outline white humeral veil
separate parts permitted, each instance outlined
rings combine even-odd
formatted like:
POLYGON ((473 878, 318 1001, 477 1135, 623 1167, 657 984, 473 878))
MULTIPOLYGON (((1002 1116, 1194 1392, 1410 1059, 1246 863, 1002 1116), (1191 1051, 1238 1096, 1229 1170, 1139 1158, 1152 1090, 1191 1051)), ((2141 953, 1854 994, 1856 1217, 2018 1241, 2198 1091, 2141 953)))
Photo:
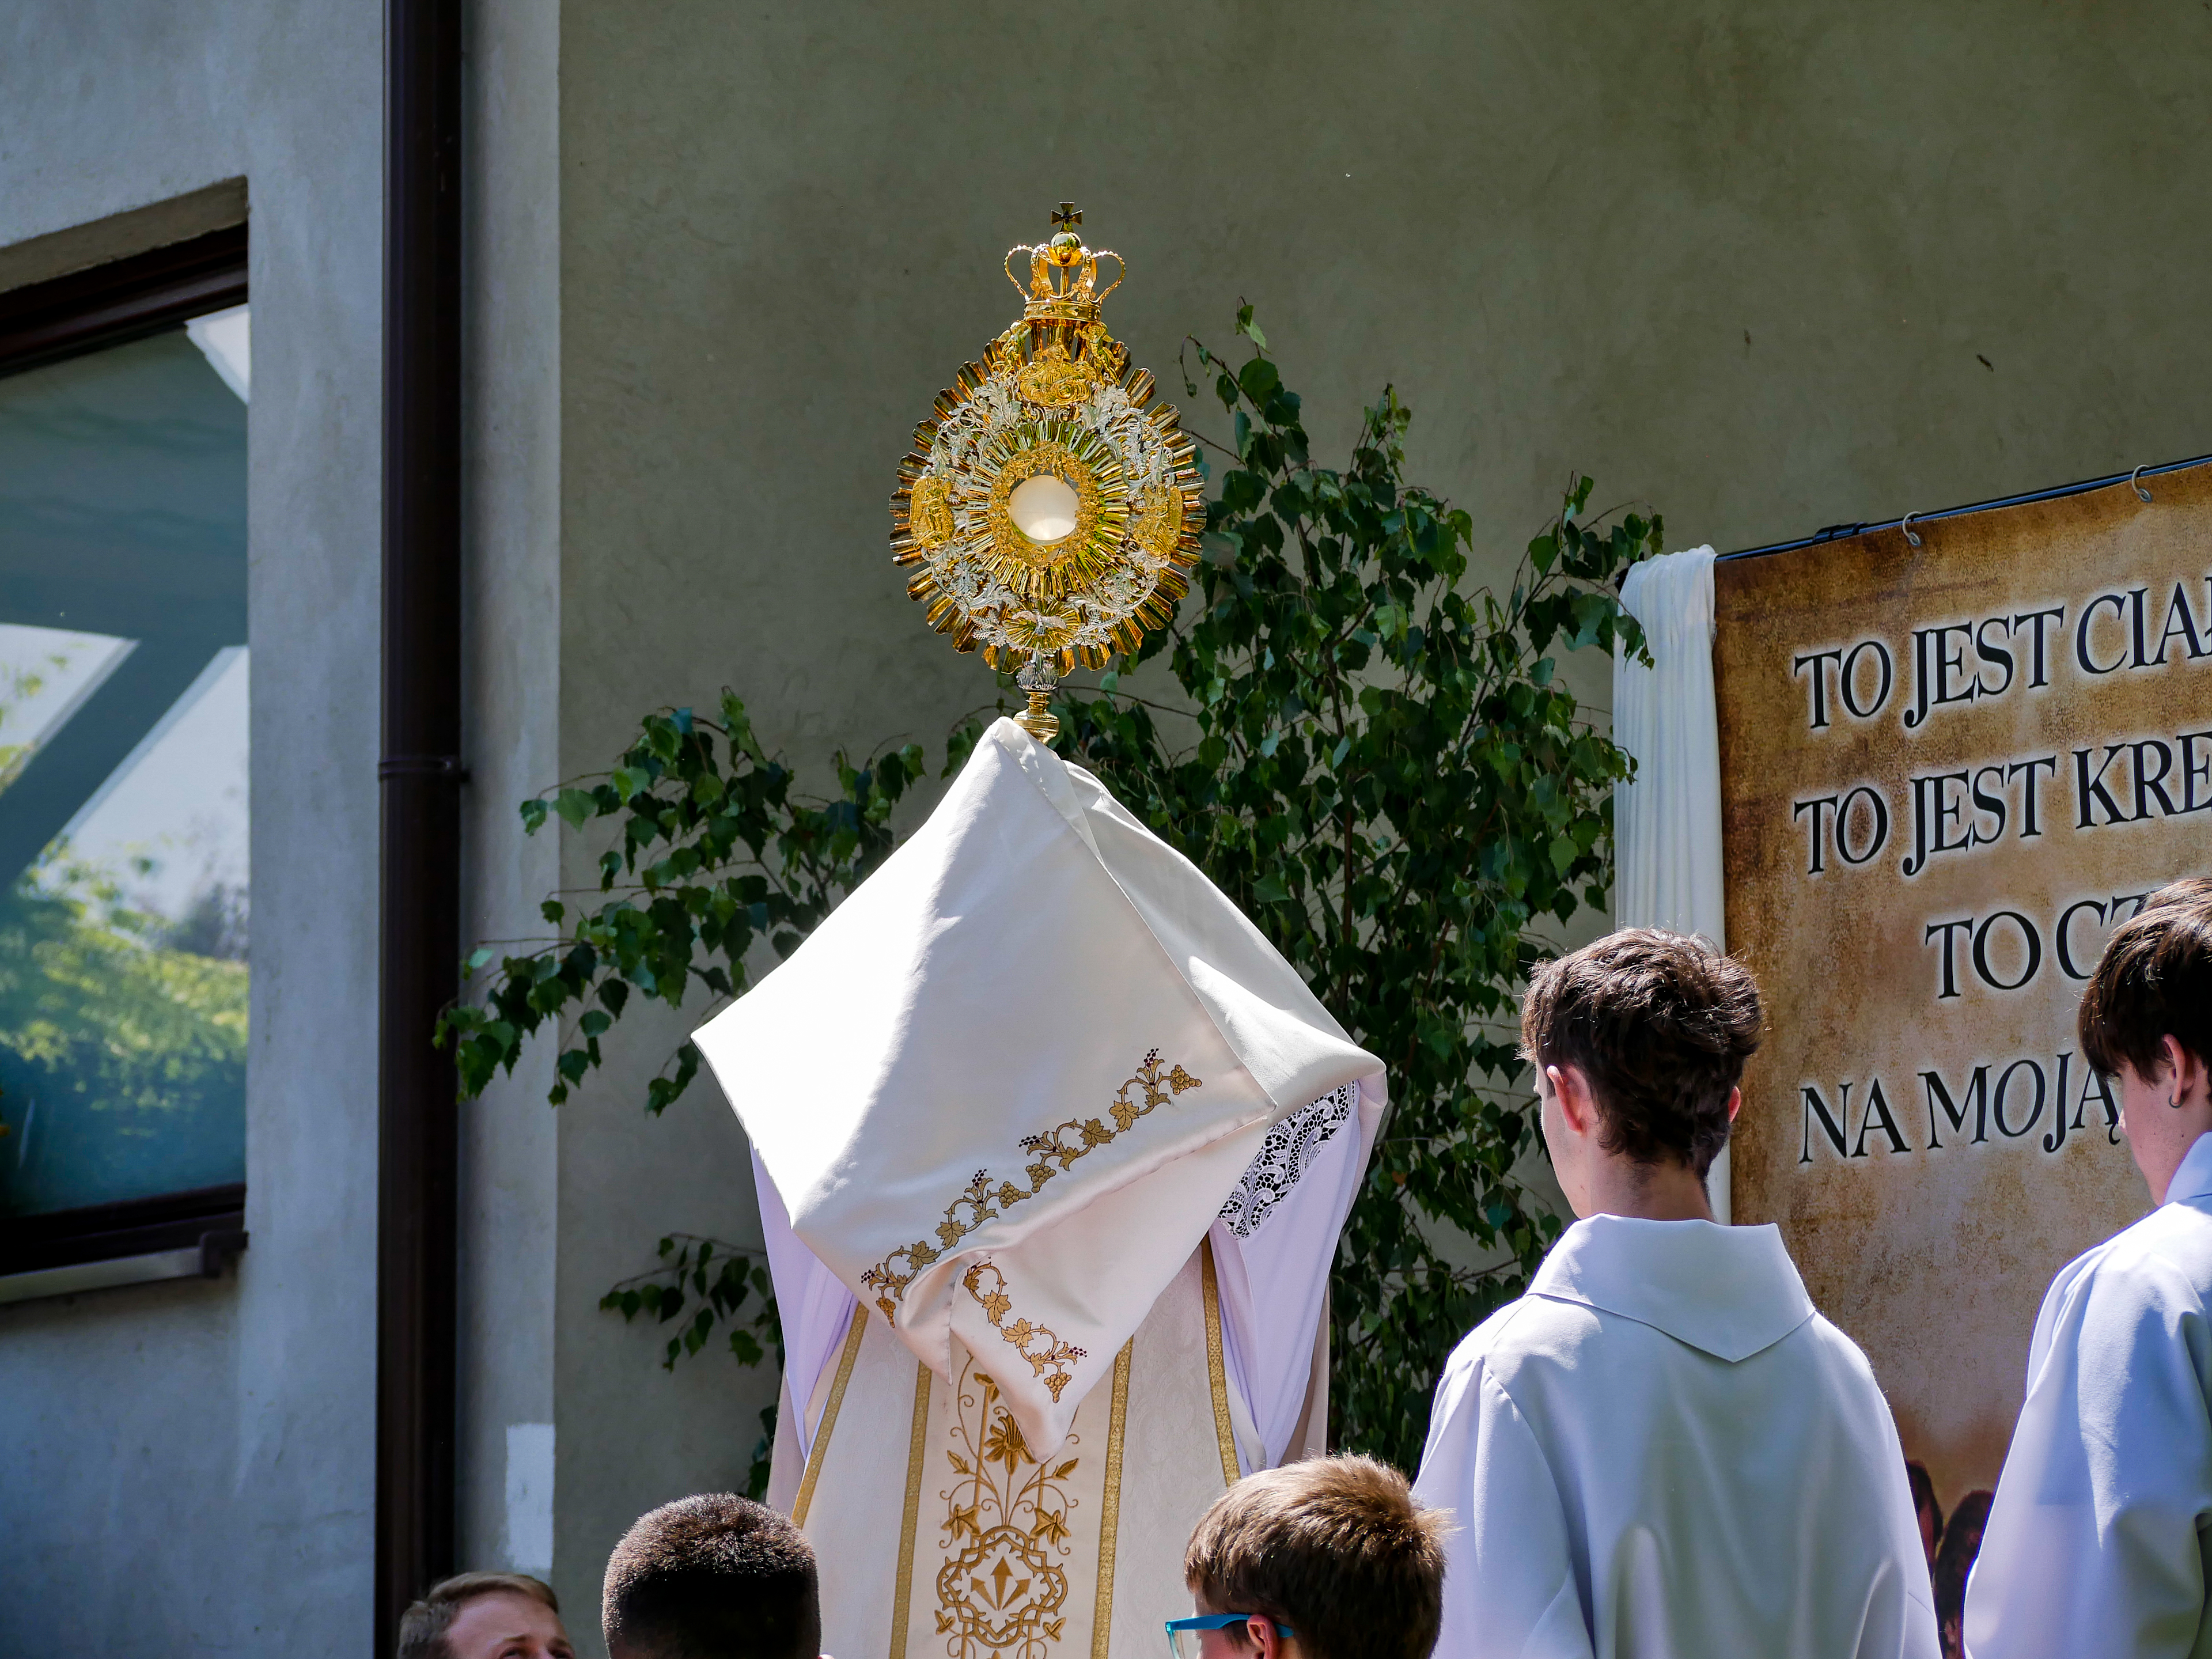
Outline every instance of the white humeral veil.
POLYGON ((696 1036, 747 1132, 786 1348, 771 1493, 816 1544, 828 1653, 1065 1659, 1149 1649, 1163 1620, 1188 1611, 1179 1557, 1192 1523, 1234 1475, 1320 1449, 1326 1425, 1326 1277, 1386 1102, 1382 1066, 1352 1042, 1286 962, 1200 872, 1124 811, 1097 781, 1003 719, 991 727, 929 821, 757 987, 696 1036))
MULTIPOLYGON (((1652 661, 1649 667, 1618 653, 1614 663, 1613 736, 1638 764, 1636 780, 1616 788, 1615 800, 1616 875, 1615 919, 1617 927, 1657 927, 1704 937, 1726 949, 1719 755, 1711 650, 1715 622, 1713 548, 1705 546, 1661 556, 1632 568, 1622 589, 1622 604, 1644 629, 1652 661)), ((1717 1220, 1729 1220, 1729 1156, 1723 1148, 1707 1181, 1717 1220)))

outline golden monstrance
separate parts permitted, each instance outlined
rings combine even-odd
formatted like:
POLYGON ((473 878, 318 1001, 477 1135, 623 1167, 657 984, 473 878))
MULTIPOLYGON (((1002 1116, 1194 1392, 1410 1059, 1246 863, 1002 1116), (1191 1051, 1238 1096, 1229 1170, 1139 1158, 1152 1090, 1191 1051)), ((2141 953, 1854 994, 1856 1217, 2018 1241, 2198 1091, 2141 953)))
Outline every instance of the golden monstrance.
POLYGON ((914 568, 907 592, 927 605, 927 620, 963 653, 980 648, 992 667, 1014 666, 1030 703, 1019 723, 1042 742, 1058 731, 1047 703, 1060 677, 1079 665, 1100 668, 1114 653, 1134 651, 1146 629, 1165 624, 1187 587, 1205 517, 1194 445, 1172 406, 1154 401, 1155 380, 1107 331, 1099 313, 1127 270, 1118 253, 1087 247, 1075 230, 1083 216, 1063 202, 1049 241, 1011 248, 1001 265, 1025 301, 1021 316, 987 347, 982 362, 965 363, 914 434, 914 449, 899 463, 890 544, 896 563, 914 568), (1100 259, 1114 260, 1116 277, 1103 292, 1097 287, 1100 259), (1028 285, 1015 274, 1015 257, 1028 256, 1028 285))

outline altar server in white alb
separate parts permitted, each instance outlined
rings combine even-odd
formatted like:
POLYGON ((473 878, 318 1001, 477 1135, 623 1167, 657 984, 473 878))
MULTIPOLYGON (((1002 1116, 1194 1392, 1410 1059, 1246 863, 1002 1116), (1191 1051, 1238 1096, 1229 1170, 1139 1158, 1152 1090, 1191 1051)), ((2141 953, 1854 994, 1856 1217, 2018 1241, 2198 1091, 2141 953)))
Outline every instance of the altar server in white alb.
POLYGON ((1741 1103, 1736 1082, 1762 1030, 1759 997, 1749 973, 1700 939, 1642 928, 1617 933, 1542 968, 1522 1009, 1522 1045, 1538 1075, 1542 1130, 1564 1192, 1580 1218, 1551 1250, 1527 1293, 1462 1342, 1439 1384, 1416 1494, 1425 1504, 1455 1510, 1439 1659, 1753 1656, 1766 1659, 1934 1659, 1939 1650, 1928 1574, 1895 1425, 1863 1355, 1814 1310, 1775 1228, 1717 1225, 1702 1184, 1741 1103))
POLYGON ((2026 1395, 1966 1595, 1964 1637, 1973 1659, 2088 1659, 2212 1654, 2212 1620, 2207 1620, 2208 1531, 2212 1523, 2212 881, 2191 879, 2161 889, 2112 934, 2081 1000, 2078 1031, 2086 1062, 2121 1085, 2121 1126, 2158 1209, 2061 1270, 2045 1295, 2032 1339, 2026 1395))

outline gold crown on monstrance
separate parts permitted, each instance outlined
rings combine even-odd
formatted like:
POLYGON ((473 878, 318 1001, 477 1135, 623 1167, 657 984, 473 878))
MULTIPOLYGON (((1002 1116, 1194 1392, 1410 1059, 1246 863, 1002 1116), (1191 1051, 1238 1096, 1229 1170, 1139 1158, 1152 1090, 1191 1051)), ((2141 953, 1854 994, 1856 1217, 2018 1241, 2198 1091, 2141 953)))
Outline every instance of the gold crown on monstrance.
POLYGON ((890 501, 894 562, 914 569, 907 591, 927 605, 926 619, 963 653, 979 648, 993 667, 1018 665, 1030 706, 1021 722, 1042 740, 1057 728, 1045 705, 1060 675, 1137 648, 1146 629, 1165 625, 1187 588, 1205 516, 1194 444, 1170 405, 1154 402, 1155 381, 1104 329, 1099 310, 1126 270, 1118 253, 1087 247, 1075 230, 1083 216, 1063 202, 1048 241, 1010 249, 1001 265, 1024 300, 1023 313, 937 397, 934 415, 917 426, 890 501), (1115 262, 1115 281, 1098 289, 1100 260, 1115 262), (1028 256, 1027 285, 1014 271, 1016 255, 1028 256))

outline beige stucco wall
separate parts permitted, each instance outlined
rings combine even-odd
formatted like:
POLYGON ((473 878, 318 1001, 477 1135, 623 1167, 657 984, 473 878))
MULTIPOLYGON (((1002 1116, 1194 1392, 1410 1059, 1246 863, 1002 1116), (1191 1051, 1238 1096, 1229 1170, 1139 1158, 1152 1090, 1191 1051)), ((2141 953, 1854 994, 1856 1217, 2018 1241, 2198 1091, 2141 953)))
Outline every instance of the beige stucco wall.
MULTIPOLYGON (((991 681, 924 630, 884 554, 891 467, 934 392, 1012 313, 996 258, 1067 197, 1133 272, 1109 319, 1166 382, 1185 331, 1224 346, 1239 295, 1255 302, 1324 454, 1341 452, 1360 401, 1394 379, 1413 409, 1417 473, 1473 509, 1488 544, 1510 552, 1540 524, 1570 467, 1595 474, 1601 498, 1656 503, 1675 544, 1735 547, 2212 450, 2211 232, 2190 186, 2212 172, 2212 12, 2125 2, 2087 7, 1635 3, 1528 0, 1376 7, 1183 0, 1073 12, 1001 3, 754 8, 601 0, 564 8, 560 43, 560 768, 604 766, 640 711, 737 687, 794 760, 909 734, 933 744, 991 681)), ((671 1226, 740 1237, 750 1225, 740 1136, 705 1085, 656 1124, 641 1117, 640 1074, 674 1039, 674 1022, 629 1045, 624 1076, 589 1088, 561 1113, 558 1583, 584 1607, 618 1528, 652 1501, 741 1476, 761 1387, 716 1355, 661 1376, 649 1340, 593 1307, 671 1226)))

